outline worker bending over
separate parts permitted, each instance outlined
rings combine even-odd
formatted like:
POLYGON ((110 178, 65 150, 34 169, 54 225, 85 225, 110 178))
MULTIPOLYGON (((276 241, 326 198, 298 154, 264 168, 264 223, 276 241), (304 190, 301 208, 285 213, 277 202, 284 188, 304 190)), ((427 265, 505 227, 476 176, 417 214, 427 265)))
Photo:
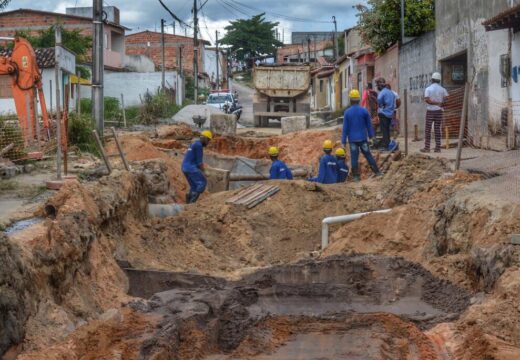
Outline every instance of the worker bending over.
POLYGON ((182 170, 190 186, 189 192, 186 196, 186 204, 195 203, 199 197, 205 190, 207 185, 207 181, 204 173, 205 169, 205 165, 203 162, 203 148, 207 146, 213 137, 211 131, 206 130, 201 133, 200 139, 192 143, 185 154, 182 165, 182 170))
POLYGON ((356 182, 360 180, 359 157, 360 150, 368 162, 372 170, 376 176, 381 176, 381 174, 375 160, 371 154, 368 142, 368 138, 372 139, 375 135, 370 116, 367 110, 359 105, 360 101, 360 95, 359 91, 354 89, 349 94, 351 106, 344 114, 342 138, 341 141, 344 147, 349 142, 351 157, 351 165, 353 174, 353 178, 356 182))
POLYGON ((335 151, 337 166, 337 181, 338 183, 342 183, 346 182, 347 179, 349 174, 349 169, 347 165, 345 160, 346 156, 346 152, 343 148, 339 148, 335 151))
POLYGON ((268 153, 271 159, 272 163, 270 170, 270 180, 292 180, 293 176, 291 171, 284 162, 278 159, 279 153, 279 149, 276 147, 269 147, 268 153))
POLYGON ((323 150, 325 154, 321 158, 319 164, 319 169, 318 176, 313 178, 307 179, 310 181, 325 184, 333 184, 337 183, 338 178, 337 169, 337 163, 336 159, 332 154, 333 145, 331 140, 326 140, 323 144, 323 150))

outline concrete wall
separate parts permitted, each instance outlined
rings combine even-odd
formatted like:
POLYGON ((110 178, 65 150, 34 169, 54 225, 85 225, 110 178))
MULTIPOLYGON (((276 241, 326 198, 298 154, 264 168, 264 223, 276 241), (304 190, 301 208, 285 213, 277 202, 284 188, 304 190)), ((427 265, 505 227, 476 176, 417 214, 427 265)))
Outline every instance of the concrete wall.
MULTIPOLYGON (((161 86, 161 72, 140 73, 130 72, 115 72, 105 71, 104 78, 104 97, 114 97, 119 99, 122 92, 124 94, 125 106, 141 105, 140 95, 142 97, 146 92, 147 90, 153 93, 161 86)), ((166 83, 167 87, 176 88, 178 77, 176 72, 166 72, 166 83)), ((86 89, 82 91, 82 98, 91 98, 91 89, 88 87, 82 87, 86 89)))
POLYGON ((391 85, 393 91, 399 92, 399 49, 397 45, 394 45, 383 54, 377 57, 375 61, 375 77, 381 77, 385 78, 386 82, 391 85))
MULTIPOLYGON (((209 76, 211 80, 216 82, 217 68, 217 62, 216 58, 217 54, 216 50, 209 49, 205 49, 204 56, 204 70, 209 76)), ((225 55, 221 53, 219 55, 219 61, 218 65, 219 77, 220 82, 222 83, 224 78, 223 66, 222 66, 225 55)))
POLYGON ((489 138, 497 134, 503 107, 507 104, 507 91, 502 86, 501 78, 496 67, 502 54, 507 54, 507 30, 501 31, 485 32, 482 22, 507 9, 509 6, 519 4, 520 0, 436 0, 436 53, 437 61, 445 60, 462 53, 467 52, 467 79, 470 83, 470 88, 468 114, 468 131, 475 145, 484 145, 489 144, 489 138))
POLYGON ((155 72, 155 65, 152 60, 148 57, 144 55, 125 55, 124 67, 128 70, 134 72, 155 72))
MULTIPOLYGON (((437 70, 435 39, 435 32, 430 32, 402 46, 399 51, 399 91, 402 99, 404 100, 404 91, 406 88, 408 95, 408 119, 409 131, 414 130, 414 125, 418 125, 421 133, 424 131, 426 108, 424 101, 424 92, 426 87, 430 84, 431 74, 437 70)), ((405 107, 401 107, 401 118, 404 118, 402 112, 405 107)))
POLYGON ((520 131, 520 32, 514 33, 512 44, 512 70, 513 75, 511 85, 512 104, 513 120, 517 131, 520 131))

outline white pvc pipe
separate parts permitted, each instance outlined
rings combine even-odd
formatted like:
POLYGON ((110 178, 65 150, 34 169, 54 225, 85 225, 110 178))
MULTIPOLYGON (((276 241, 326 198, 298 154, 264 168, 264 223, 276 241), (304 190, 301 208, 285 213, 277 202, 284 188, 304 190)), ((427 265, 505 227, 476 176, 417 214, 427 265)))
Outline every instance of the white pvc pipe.
POLYGON ((388 213, 393 209, 384 209, 386 210, 381 210, 369 212, 361 213, 331 217, 323 219, 322 224, 322 238, 321 249, 324 250, 328 246, 329 240, 329 225, 334 224, 340 223, 344 223, 359 219, 367 215, 381 213, 388 213))

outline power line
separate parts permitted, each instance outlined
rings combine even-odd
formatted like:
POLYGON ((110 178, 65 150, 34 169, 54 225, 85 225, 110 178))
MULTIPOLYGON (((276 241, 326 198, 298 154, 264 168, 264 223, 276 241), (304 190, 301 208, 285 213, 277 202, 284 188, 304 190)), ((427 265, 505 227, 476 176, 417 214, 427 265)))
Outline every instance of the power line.
POLYGON ((162 0, 158 0, 159 2, 166 11, 177 21, 182 25, 183 24, 188 27, 190 27, 190 26, 178 17, 166 6, 162 0))
POLYGON ((242 6, 243 8, 247 8, 251 10, 258 11, 268 14, 272 16, 278 17, 283 19, 292 21, 296 22, 315 23, 331 23, 331 21, 324 21, 295 17, 278 13, 270 11, 266 11, 261 9, 257 7, 242 3, 236 0, 228 0, 234 3, 238 6, 242 6))

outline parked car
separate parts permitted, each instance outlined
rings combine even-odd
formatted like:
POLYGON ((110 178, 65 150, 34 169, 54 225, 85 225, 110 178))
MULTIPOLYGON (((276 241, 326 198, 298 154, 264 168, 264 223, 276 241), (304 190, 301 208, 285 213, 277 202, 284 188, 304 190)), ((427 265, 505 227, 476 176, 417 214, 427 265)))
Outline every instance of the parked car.
POLYGON ((217 93, 213 93, 209 94, 206 104, 213 107, 220 109, 223 109, 223 107, 226 102, 231 102, 229 103, 235 104, 235 100, 232 94, 230 93, 224 93, 221 92, 217 93))

